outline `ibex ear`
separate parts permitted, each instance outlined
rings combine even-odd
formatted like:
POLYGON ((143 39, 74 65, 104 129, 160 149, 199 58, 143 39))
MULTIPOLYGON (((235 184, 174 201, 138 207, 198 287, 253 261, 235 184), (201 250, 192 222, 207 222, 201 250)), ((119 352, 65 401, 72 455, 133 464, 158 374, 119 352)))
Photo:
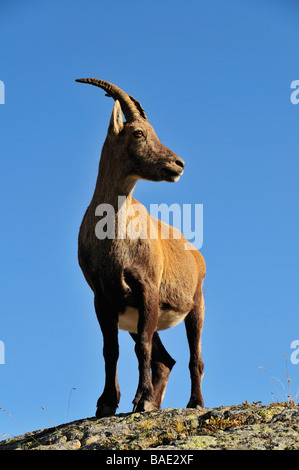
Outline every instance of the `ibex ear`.
POLYGON ((109 130, 109 132, 115 135, 117 135, 123 130, 124 126, 123 120, 121 107, 119 102, 117 99, 114 104, 114 105, 110 121, 109 130))

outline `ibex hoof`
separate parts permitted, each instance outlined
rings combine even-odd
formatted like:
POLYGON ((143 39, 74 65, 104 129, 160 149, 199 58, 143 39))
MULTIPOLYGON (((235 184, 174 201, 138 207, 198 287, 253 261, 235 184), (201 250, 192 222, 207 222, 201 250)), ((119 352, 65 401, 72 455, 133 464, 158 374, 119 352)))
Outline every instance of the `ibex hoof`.
POLYGON ((204 408, 204 403, 202 399, 197 399, 191 398, 193 399, 190 399, 187 405, 187 408, 191 408, 200 409, 204 408))
POLYGON ((96 412, 96 417, 99 418, 107 417, 115 415, 115 414, 117 407, 109 405, 103 404, 102 404, 98 406, 96 412))
POLYGON ((160 408, 154 403, 147 400, 143 400, 145 401, 140 401, 136 404, 134 404, 133 411, 134 412, 152 411, 160 408))

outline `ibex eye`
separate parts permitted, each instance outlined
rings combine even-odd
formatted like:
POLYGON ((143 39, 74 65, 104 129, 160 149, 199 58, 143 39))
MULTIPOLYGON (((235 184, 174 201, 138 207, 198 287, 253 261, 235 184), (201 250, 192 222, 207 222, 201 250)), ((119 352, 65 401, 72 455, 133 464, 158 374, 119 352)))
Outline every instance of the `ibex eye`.
POLYGON ((144 136, 142 135, 144 135, 142 131, 138 130, 136 131, 134 131, 133 134, 135 138, 140 138, 144 136))

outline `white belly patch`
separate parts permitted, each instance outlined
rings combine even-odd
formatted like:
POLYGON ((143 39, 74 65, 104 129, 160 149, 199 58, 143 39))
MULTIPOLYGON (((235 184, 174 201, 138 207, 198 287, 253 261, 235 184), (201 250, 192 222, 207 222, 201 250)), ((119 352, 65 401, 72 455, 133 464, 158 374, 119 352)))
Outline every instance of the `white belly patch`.
MULTIPOLYGON (((185 313, 181 313, 171 310, 160 309, 159 312, 158 321, 156 331, 163 330, 170 328, 176 325, 182 321, 186 316, 189 312, 185 313)), ((121 329, 133 333, 137 333, 138 318, 139 316, 138 309, 131 307, 127 307, 124 313, 119 313, 119 329, 121 329)))

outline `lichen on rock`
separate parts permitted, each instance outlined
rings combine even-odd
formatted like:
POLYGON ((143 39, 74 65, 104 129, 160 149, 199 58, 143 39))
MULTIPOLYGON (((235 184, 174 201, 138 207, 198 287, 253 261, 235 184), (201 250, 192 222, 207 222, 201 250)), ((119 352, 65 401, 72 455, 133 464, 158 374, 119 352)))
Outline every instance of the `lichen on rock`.
POLYGON ((149 412, 121 414, 106 418, 87 418, 44 430, 35 431, 0 442, 0 450, 146 450, 150 449, 187 450, 272 450, 299 450, 299 406, 286 406, 286 404, 277 404, 273 406, 261 406, 257 404, 250 404, 246 402, 240 405, 224 406, 211 409, 177 409, 171 408, 149 412))

